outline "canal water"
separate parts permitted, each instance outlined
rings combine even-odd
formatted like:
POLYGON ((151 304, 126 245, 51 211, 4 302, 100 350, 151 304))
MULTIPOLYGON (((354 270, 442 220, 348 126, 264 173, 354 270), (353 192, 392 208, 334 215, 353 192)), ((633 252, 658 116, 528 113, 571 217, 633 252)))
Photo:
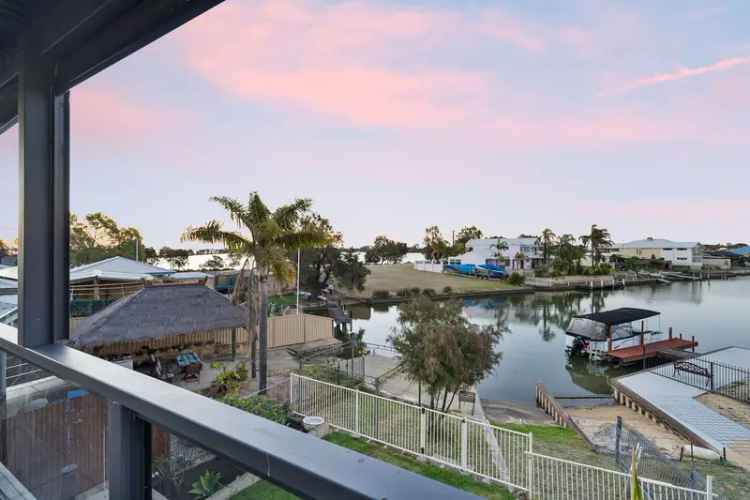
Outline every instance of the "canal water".
MULTIPOLYGON (((671 325, 675 335, 682 333, 687 339, 694 335, 699 343, 697 350, 703 352, 731 345, 750 346, 750 278, 735 278, 728 280, 674 283, 670 285, 632 287, 621 290, 588 293, 576 292, 538 293, 532 295, 463 299, 465 315, 474 323, 482 325, 496 325, 505 331, 497 349, 502 352, 502 359, 493 372, 479 386, 480 397, 487 399, 517 401, 533 401, 535 383, 542 382, 554 394, 568 396, 605 395, 609 393, 608 379, 627 373, 625 369, 607 368, 580 360, 570 363, 565 352, 565 328, 573 315, 624 307, 636 307, 661 311, 661 316, 650 320, 646 327, 666 331, 671 325)), ((384 345, 393 328, 397 327, 398 305, 376 308, 358 307, 353 310, 354 329, 365 328, 365 340, 384 345)))

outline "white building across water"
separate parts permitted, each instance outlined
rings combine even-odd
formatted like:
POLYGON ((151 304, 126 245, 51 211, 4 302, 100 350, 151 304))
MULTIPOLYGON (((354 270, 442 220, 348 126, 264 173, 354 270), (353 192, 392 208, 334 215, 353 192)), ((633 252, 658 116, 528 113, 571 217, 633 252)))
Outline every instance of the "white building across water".
POLYGON ((698 269, 703 267, 704 248, 699 242, 678 242, 665 239, 647 238, 642 240, 638 240, 615 245, 606 252, 607 255, 616 255, 626 258, 636 257, 642 259, 652 259, 657 260, 661 259, 675 267, 687 267, 698 269))
POLYGON ((542 260, 542 253, 535 238, 485 238, 469 240, 466 245, 467 252, 458 257, 462 264, 469 264, 482 265, 486 264, 499 265, 505 265, 509 272, 530 270, 535 268, 542 260))

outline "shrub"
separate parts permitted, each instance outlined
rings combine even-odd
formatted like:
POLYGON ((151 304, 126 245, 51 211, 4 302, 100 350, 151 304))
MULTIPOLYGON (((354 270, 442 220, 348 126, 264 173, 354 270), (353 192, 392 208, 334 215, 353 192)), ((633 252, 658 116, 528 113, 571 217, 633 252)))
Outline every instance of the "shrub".
POLYGON ((386 290, 374 290, 372 294, 372 298, 375 299, 389 299, 391 296, 390 292, 386 290))
POLYGON ((419 287, 414 287, 410 289, 412 294, 412 295, 416 296, 420 294, 420 290, 421 291, 419 287))
POLYGON ((238 380, 242 382, 247 380, 248 378, 248 371, 247 366, 245 362, 241 362, 236 365, 235 369, 236 375, 237 373, 238 380))
POLYGON ((512 285, 517 286, 523 285, 525 281, 525 276, 517 272, 513 272, 510 276, 508 280, 508 283, 512 285))
POLYGON ((607 275, 611 274, 612 270, 612 266, 610 264, 606 263, 602 263, 597 266, 594 270, 596 274, 603 275, 607 275))
POLYGON ((445 286, 442 291, 445 294, 451 294, 453 290, 452 291, 452 287, 448 286, 445 286))
POLYGON ((436 291, 434 289, 430 288, 426 288, 422 290, 422 294, 428 297, 433 297, 436 295, 436 291))
POLYGON ((222 488, 221 481, 222 476, 221 473, 208 470, 201 474, 195 482, 192 483, 192 488, 189 492, 192 496, 198 500, 207 499, 222 488))
POLYGON ((411 291, 407 288, 401 288, 403 289, 399 289, 396 293, 397 296, 403 298, 407 298, 411 296, 411 291))
POLYGON ((244 363, 240 363, 235 370, 230 370, 224 369, 218 374, 212 383, 212 392, 218 396, 222 396, 230 394, 234 394, 238 392, 240 388, 241 382, 247 380, 247 369, 244 363))
POLYGON ((234 395, 229 395, 221 399, 224 403, 242 410, 281 424, 285 424, 287 420, 288 410, 286 405, 278 403, 267 397, 258 395, 244 398, 234 395))

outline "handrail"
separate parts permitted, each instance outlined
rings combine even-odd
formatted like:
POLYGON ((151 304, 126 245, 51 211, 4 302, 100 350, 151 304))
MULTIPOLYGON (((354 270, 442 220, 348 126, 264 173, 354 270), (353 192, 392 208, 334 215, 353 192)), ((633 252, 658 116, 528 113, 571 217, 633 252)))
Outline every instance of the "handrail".
POLYGON ((337 446, 222 403, 60 344, 49 344, 31 350, 17 344, 17 330, 0 324, 0 348, 62 379, 70 381, 107 399, 129 408, 145 420, 163 427, 176 435, 189 439, 206 449, 234 461, 252 473, 306 498, 370 498, 374 499, 455 498, 477 498, 465 492, 364 455, 337 446))

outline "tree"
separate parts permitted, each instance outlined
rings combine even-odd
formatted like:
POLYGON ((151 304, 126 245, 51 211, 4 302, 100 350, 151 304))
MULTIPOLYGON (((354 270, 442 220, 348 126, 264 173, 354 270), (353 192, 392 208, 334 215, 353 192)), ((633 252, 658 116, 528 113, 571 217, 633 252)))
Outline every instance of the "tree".
POLYGON ((547 228, 542 231, 542 233, 537 239, 537 243, 542 249, 543 260, 545 265, 548 263, 548 258, 552 254, 555 247, 557 236, 551 229, 547 228))
POLYGON ((592 263, 595 267, 600 263, 602 258, 601 256, 602 250, 613 245, 609 231, 604 228, 600 228, 595 224, 593 224, 589 233, 580 237, 580 239, 585 248, 590 248, 590 254, 592 259, 592 263))
POLYGON ((481 230, 475 226, 464 226, 458 233, 451 253, 454 255, 460 255, 466 253, 467 249, 466 245, 470 240, 483 238, 483 234, 481 230))
POLYGON ((355 289, 359 291, 364 290, 364 286, 367 277, 371 272, 361 261, 353 249, 339 252, 339 257, 334 267, 333 271, 337 281, 344 287, 350 290, 355 289))
POLYGON ((0 240, 0 258, 5 257, 9 252, 8 246, 6 245, 4 241, 0 240))
POLYGON ((388 263, 393 264, 401 262, 404 256, 408 251, 408 244, 392 240, 383 235, 376 236, 374 243, 366 252, 365 257, 365 261, 369 263, 388 263))
POLYGON ((140 250, 143 246, 143 240, 137 228, 120 226, 114 219, 100 212, 85 215, 84 220, 79 220, 75 214, 70 214, 70 261, 72 266, 77 266, 117 256, 121 256, 133 259, 140 255, 140 250))
POLYGON ((424 245, 424 249, 423 250, 425 258, 429 260, 440 260, 450 255, 451 246, 443 237, 438 227, 439 226, 431 226, 425 229, 425 236, 423 241, 424 245))
POLYGON ((580 268, 580 261, 585 255, 585 248, 581 245, 576 245, 576 238, 570 234, 564 234, 559 237, 557 249, 557 258, 555 261, 555 269, 568 274, 572 274, 580 268))
POLYGON ((501 238, 497 238, 497 242, 494 246, 495 250, 494 256, 500 261, 506 264, 509 260, 505 253, 509 248, 508 244, 505 240, 501 238))
POLYGON ((146 263, 154 265, 158 262, 159 258, 158 252, 152 247, 144 247, 143 250, 143 258, 146 263))
POLYGON ((182 240, 221 243, 232 253, 243 255, 247 264, 252 260, 253 265, 252 272, 257 278, 257 289, 248 285, 247 300, 249 305, 252 300, 252 294, 257 293, 260 305, 257 316, 257 329, 250 312, 248 316, 248 329, 251 334, 251 363, 253 375, 256 376, 255 349, 256 336, 260 353, 259 366, 259 390, 264 391, 267 385, 267 329, 268 303, 267 284, 271 277, 283 283, 289 283, 294 275, 294 265, 288 257, 290 251, 310 247, 323 246, 330 243, 329 234, 322 234, 303 224, 311 206, 311 199, 300 199, 272 210, 265 204, 257 192, 251 192, 247 204, 229 197, 216 197, 210 198, 228 212, 230 218, 238 227, 237 231, 225 230, 221 222, 214 219, 199 227, 188 227, 182 236, 182 240))
POLYGON ((478 327, 462 315, 462 303, 458 301, 435 301, 423 296, 402 305, 398 320, 399 326, 388 339, 401 356, 402 365, 409 378, 424 385, 430 397, 430 408, 445 410, 449 409, 457 392, 464 387, 476 384, 489 374, 502 357, 495 349, 501 335, 495 326, 478 327))
POLYGON ((187 266, 191 252, 191 251, 184 249, 174 249, 165 246, 160 249, 159 253, 159 257, 168 261, 173 268, 179 270, 183 269, 187 266))
POLYGON ((222 257, 218 255, 213 255, 210 259, 205 262, 201 267, 212 270, 220 270, 225 268, 226 266, 222 257))

